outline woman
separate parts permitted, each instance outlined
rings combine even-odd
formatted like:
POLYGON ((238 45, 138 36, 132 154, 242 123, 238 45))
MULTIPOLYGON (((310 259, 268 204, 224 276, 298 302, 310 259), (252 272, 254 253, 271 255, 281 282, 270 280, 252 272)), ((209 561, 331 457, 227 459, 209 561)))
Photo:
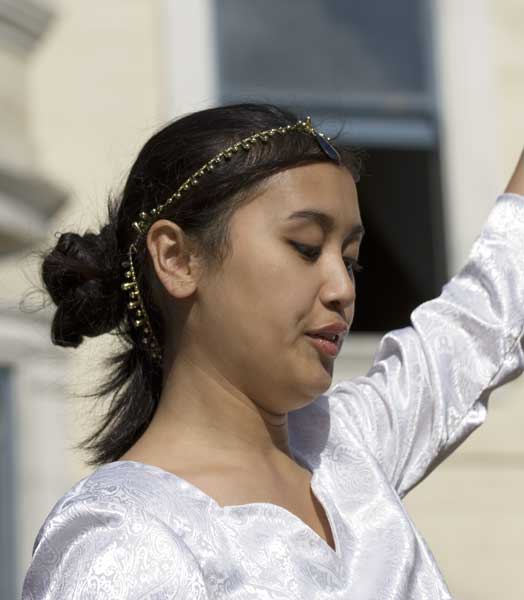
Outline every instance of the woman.
POLYGON ((117 330, 124 344, 102 393, 114 396, 106 419, 83 446, 91 450, 96 471, 73 486, 56 504, 38 533, 23 592, 24 599, 79 598, 301 598, 439 599, 451 597, 428 547, 405 512, 401 499, 485 420, 489 392, 523 372, 524 278, 524 165, 522 159, 505 193, 498 198, 463 270, 445 286, 440 297, 415 309, 411 326, 384 335, 368 375, 338 383, 328 396, 335 358, 353 318, 359 247, 363 233, 357 198, 358 156, 336 148, 307 121, 271 105, 243 104, 200 111, 171 123, 148 140, 132 168, 120 201, 109 203, 109 219, 98 234, 64 233, 42 263, 43 280, 57 308, 52 327, 53 342, 77 348, 83 338, 117 330))

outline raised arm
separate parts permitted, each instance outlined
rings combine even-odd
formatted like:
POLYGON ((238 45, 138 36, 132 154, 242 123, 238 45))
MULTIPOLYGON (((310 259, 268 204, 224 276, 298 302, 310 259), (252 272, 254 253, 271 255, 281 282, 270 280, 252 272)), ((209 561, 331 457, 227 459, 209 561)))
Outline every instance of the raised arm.
POLYGON ((505 193, 513 193, 521 195, 524 195, 524 150, 523 148, 519 161, 509 182, 505 189, 505 193))
POLYGON ((403 497, 484 422, 490 393, 495 388, 517 377, 524 369, 524 161, 522 157, 505 194, 499 196, 462 270, 445 285, 440 296, 419 306, 411 315, 411 326, 388 333, 382 339, 370 371, 364 376, 338 383, 332 390, 335 400, 335 413, 373 453, 399 495, 403 497))

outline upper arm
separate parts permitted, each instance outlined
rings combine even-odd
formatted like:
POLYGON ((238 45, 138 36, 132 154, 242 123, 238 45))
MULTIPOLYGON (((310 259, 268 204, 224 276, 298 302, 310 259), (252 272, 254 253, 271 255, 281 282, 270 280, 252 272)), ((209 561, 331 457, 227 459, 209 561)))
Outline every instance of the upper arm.
POLYGON ((398 493, 403 496, 428 474, 485 420, 490 391, 519 375, 524 369, 523 337, 524 333, 524 196, 502 195, 498 199, 462 270, 445 285, 440 296, 419 306, 411 315, 411 326, 386 334, 382 339, 370 371, 364 376, 338 383, 333 389, 333 395, 338 398, 337 409, 345 423, 358 434, 374 454, 398 493))
POLYGON ((179 537, 161 521, 144 511, 115 505, 106 508, 100 503, 74 502, 46 522, 35 545, 32 561, 25 577, 22 596, 24 600, 92 599, 174 598, 195 598, 201 600, 207 598, 204 581, 198 564, 189 549, 179 537))

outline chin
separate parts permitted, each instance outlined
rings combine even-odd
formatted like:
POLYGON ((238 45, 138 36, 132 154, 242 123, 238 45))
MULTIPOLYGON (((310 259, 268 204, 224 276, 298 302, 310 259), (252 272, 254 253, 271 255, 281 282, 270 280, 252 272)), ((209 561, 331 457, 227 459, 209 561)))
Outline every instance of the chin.
POLYGON ((312 387, 314 388, 312 392, 315 398, 323 394, 331 386, 333 377, 333 369, 331 365, 331 368, 325 367, 321 369, 321 373, 317 379, 316 377, 315 383, 312 387))
POLYGON ((334 359, 324 359, 326 360, 321 360, 321 364, 327 377, 329 377, 331 383, 331 381, 333 376, 334 366, 334 359))

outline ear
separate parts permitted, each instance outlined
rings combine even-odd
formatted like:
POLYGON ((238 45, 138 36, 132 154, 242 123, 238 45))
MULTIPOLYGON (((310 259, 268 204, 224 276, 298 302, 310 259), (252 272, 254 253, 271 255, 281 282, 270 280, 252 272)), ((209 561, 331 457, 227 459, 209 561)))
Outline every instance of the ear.
POLYGON ((181 228, 174 222, 164 219, 160 219, 152 224, 148 231, 146 243, 152 260, 152 264, 159 281, 170 295, 177 298, 183 298, 191 295, 197 287, 199 276, 201 272, 200 265, 189 241, 181 228))

